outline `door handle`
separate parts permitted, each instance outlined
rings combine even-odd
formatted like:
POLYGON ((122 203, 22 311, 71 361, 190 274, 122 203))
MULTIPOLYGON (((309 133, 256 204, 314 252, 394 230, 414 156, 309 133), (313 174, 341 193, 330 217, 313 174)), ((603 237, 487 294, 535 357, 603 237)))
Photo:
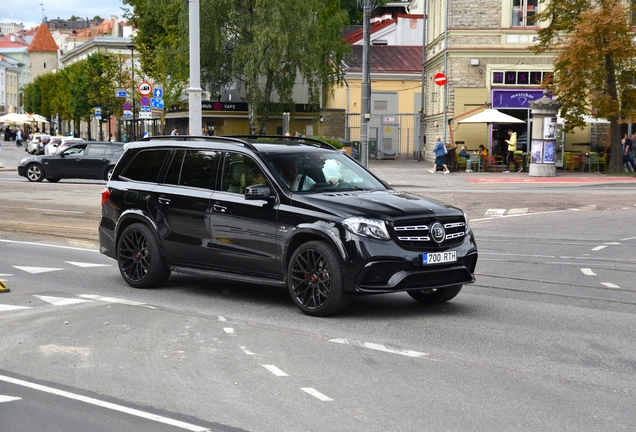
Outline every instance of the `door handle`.
POLYGON ((225 213, 227 209, 227 207, 222 206, 215 204, 213 206, 213 211, 218 212, 225 213))
POLYGON ((160 204, 170 204, 170 199, 162 197, 159 197, 158 200, 160 204))

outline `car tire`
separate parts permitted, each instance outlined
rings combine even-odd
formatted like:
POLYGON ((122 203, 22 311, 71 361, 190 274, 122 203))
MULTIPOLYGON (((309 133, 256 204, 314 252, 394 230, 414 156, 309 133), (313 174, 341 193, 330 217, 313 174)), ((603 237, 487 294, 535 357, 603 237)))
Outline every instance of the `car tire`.
POLYGON ((32 182, 41 182, 44 178, 44 172, 41 166, 37 164, 34 163, 27 166, 25 171, 27 179, 32 182))
POLYGON ((114 166, 110 166, 106 171, 104 178, 106 181, 110 180, 111 177, 114 170, 114 166))
POLYGON ((423 304, 436 304, 448 301, 456 297, 464 285, 460 284, 449 287, 433 289, 412 291, 408 291, 408 294, 415 300, 423 304))
POLYGON ((351 304, 352 295, 345 290, 341 265, 339 256, 333 247, 322 241, 311 241, 301 245, 293 254, 288 269, 288 288, 293 301, 303 313, 313 316, 326 316, 336 314, 343 311, 351 304))
POLYGON ((125 281, 131 286, 137 288, 149 288, 161 286, 167 280, 170 275, 170 270, 161 255, 155 235, 147 225, 140 223, 135 223, 125 228, 118 240, 117 251, 117 259, 120 272, 125 281))
POLYGON ((48 178, 46 179, 48 182, 55 183, 56 183, 60 181, 60 178, 48 178))

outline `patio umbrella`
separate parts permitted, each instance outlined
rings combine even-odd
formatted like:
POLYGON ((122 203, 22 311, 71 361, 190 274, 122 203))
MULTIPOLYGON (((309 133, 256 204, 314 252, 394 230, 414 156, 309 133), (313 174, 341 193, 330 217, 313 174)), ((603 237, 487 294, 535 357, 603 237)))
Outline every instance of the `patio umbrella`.
POLYGON ((525 123, 525 121, 519 119, 501 112, 496 109, 487 109, 482 112, 472 116, 465 119, 459 120, 458 123, 477 123, 498 124, 525 123))
POLYGON ((44 116, 37 114, 33 113, 35 114, 26 114, 26 115, 30 120, 29 119, 30 122, 45 123, 49 123, 49 122, 44 116))
POLYGON ((30 122, 33 121, 26 116, 27 115, 17 113, 9 113, 0 117, 0 123, 21 123, 30 122))
MULTIPOLYGON (((526 122, 515 117, 506 114, 501 112, 496 109, 486 109, 482 112, 472 116, 465 119, 459 120, 458 123, 484 123, 489 126, 493 124, 503 124, 522 123, 526 123, 526 122)), ((492 153, 492 137, 490 133, 489 146, 489 152, 492 153)))

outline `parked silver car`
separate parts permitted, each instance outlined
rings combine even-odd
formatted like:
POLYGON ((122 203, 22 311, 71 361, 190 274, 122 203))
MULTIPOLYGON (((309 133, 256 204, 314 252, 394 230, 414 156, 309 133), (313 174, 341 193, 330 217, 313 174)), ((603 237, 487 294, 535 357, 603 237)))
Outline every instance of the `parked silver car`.
POLYGON ((30 154, 39 155, 45 154, 44 150, 44 146, 47 144, 51 137, 47 134, 43 134, 37 133, 38 134, 33 134, 27 142, 27 145, 24 150, 30 154))

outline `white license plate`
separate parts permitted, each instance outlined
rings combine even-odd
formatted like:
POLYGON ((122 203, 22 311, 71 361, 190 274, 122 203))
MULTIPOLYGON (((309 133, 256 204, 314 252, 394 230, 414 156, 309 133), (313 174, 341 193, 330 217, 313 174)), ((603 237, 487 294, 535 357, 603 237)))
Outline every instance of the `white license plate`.
POLYGON ((422 255, 423 263, 424 265, 437 264, 448 263, 457 261, 457 252, 454 250, 450 251, 431 253, 426 253, 422 255))

